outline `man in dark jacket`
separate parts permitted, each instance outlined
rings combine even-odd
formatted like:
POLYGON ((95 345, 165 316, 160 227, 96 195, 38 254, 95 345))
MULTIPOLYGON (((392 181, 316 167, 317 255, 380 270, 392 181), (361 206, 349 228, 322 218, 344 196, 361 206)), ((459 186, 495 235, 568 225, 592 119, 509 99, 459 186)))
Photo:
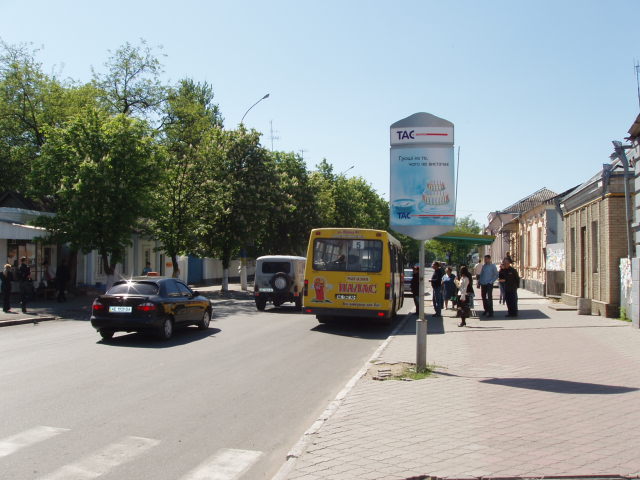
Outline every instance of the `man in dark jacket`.
POLYGON ((32 292, 32 288, 30 267, 27 264, 27 258, 22 256, 20 265, 18 271, 19 288, 21 300, 21 309, 23 313, 26 313, 27 302, 32 292))
POLYGON ((505 258, 503 262, 503 267, 499 273, 499 282, 504 284, 505 292, 505 296, 508 312, 507 317, 515 317, 518 315, 517 296, 517 290, 520 284, 520 278, 516 270, 511 266, 511 262, 505 258))
POLYGON ((433 295, 433 304, 435 312, 434 317, 441 317, 441 310, 443 306, 442 279, 444 275, 444 269, 441 267, 439 262, 434 261, 432 265, 434 272, 431 278, 430 282, 432 287, 433 295))

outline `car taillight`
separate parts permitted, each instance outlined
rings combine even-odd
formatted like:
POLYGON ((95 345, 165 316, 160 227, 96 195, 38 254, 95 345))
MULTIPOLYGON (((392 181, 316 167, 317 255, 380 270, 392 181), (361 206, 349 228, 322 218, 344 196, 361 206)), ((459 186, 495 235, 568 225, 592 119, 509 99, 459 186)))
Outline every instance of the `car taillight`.
POLYGON ((106 306, 103 304, 97 299, 93 302, 92 306, 92 310, 95 312, 97 312, 106 310, 106 306))
POLYGON ((135 307, 137 311, 148 312, 156 311, 157 307, 154 303, 149 302, 145 302, 140 304, 135 307))
POLYGON ((309 283, 307 279, 304 280, 304 285, 303 296, 308 296, 308 283, 309 283))

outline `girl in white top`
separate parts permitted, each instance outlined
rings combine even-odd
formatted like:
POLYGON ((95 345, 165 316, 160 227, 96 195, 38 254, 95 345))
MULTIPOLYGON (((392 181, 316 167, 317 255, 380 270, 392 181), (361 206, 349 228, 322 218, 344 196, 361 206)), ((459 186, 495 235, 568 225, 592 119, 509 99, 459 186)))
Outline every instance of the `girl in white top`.
POLYGON ((461 323, 457 326, 461 327, 466 326, 466 320, 470 315, 470 306, 471 298, 473 295, 472 278, 467 266, 462 266, 460 270, 459 293, 460 303, 459 301, 461 316, 461 323))

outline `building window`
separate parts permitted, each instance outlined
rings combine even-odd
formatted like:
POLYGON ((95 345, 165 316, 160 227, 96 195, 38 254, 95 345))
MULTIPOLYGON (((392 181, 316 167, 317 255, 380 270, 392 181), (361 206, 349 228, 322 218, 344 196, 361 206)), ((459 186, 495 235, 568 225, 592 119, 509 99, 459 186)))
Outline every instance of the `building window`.
POLYGON ((537 240, 538 244, 537 254, 538 252, 537 259, 537 268, 540 269, 543 267, 543 231, 542 227, 538 227, 538 236, 537 240))
POLYGON ((598 225, 598 221, 593 221, 591 225, 592 237, 592 273, 598 273, 599 269, 599 248, 598 225))
POLYGON ((576 230, 573 226, 570 230, 570 238, 571 258, 570 256, 571 264, 571 272, 575 272, 576 270, 576 230))

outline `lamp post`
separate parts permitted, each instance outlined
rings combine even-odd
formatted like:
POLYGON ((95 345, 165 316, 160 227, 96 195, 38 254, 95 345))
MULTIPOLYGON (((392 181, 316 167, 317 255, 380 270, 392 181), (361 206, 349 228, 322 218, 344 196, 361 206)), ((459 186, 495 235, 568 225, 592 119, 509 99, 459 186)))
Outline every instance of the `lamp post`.
POLYGON ((245 117, 252 108, 254 107, 263 100, 268 98, 271 95, 268 93, 265 95, 251 106, 244 114, 241 119, 240 125, 242 125, 245 117))
MULTIPOLYGON (((241 250, 240 261, 241 259, 241 269, 240 274, 241 286, 241 290, 245 291, 248 289, 247 284, 247 255, 246 248, 243 247, 241 250)), ((240 125, 244 125, 243 124, 244 119, 251 109, 263 100, 268 99, 271 94, 267 93, 250 107, 247 110, 244 114, 241 119, 240 125)))
POLYGON ((341 176, 345 174, 349 171, 354 168, 354 165, 351 166, 344 171, 339 174, 341 176))

